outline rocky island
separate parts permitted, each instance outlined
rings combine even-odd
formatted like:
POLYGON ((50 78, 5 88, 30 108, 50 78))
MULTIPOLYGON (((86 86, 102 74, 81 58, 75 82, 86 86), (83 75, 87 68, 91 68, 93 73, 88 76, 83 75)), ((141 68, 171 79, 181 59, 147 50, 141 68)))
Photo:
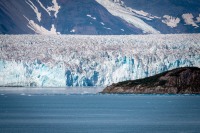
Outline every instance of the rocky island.
POLYGON ((179 68, 164 72, 160 74, 153 76, 141 79, 125 81, 117 83, 113 83, 112 85, 106 87, 101 93, 106 94, 104 93, 117 94, 200 94, 200 68, 194 67, 182 67, 184 68, 179 68))

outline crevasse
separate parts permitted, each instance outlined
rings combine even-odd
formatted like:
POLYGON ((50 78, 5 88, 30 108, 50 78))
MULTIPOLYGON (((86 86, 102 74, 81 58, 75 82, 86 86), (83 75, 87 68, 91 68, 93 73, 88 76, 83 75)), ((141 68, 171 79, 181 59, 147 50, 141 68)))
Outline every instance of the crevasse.
POLYGON ((34 36, 29 35, 9 36, 5 35, 0 37, 0 86, 26 86, 49 87, 81 86, 104 86, 121 81, 142 78, 150 76, 169 70, 179 67, 192 66, 200 67, 200 34, 186 34, 180 35, 148 35, 126 36, 34 36))

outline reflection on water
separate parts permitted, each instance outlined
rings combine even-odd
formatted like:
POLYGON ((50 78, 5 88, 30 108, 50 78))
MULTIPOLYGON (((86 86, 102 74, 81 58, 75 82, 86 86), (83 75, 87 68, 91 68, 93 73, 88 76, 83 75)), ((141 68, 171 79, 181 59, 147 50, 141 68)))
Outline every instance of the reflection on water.
POLYGON ((60 88, 33 88, 29 87, 31 88, 25 87, 0 87, 0 93, 3 94, 5 93, 10 94, 19 94, 23 95, 28 94, 96 94, 102 91, 103 89, 103 87, 76 87, 60 88))

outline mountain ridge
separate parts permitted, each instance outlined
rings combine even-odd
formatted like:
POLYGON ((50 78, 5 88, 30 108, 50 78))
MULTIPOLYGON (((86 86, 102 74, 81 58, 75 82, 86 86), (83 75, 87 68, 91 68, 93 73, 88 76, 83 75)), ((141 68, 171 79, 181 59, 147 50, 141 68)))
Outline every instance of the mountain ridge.
POLYGON ((156 34, 193 33, 200 33, 200 0, 191 0, 193 1, 184 0, 181 4, 179 1, 165 0, 166 1, 158 0, 159 1, 151 0, 138 0, 134 1, 130 0, 88 0, 86 1, 78 0, 19 0, 15 1, 11 0, 0 0, 0 33, 3 34, 73 34, 96 35, 115 35, 138 34, 156 34))

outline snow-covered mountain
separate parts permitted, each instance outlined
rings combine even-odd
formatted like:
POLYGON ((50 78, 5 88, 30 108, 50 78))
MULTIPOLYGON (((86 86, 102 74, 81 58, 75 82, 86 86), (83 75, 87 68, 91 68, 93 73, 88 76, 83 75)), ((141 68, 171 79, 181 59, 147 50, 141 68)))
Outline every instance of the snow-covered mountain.
POLYGON ((200 34, 180 34, 178 35, 140 35, 118 36, 88 36, 72 35, 62 36, 24 35, 6 35, 0 36, 0 86, 23 86, 54 87, 77 86, 105 86, 112 83, 132 79, 136 79, 154 75, 158 73, 180 67, 191 66, 200 67, 200 34))
POLYGON ((0 33, 3 34, 89 34, 98 34, 102 35, 113 34, 117 34, 121 35, 126 34, 138 34, 181 33, 200 33, 200 0, 131 0, 0 0, 0 33))

